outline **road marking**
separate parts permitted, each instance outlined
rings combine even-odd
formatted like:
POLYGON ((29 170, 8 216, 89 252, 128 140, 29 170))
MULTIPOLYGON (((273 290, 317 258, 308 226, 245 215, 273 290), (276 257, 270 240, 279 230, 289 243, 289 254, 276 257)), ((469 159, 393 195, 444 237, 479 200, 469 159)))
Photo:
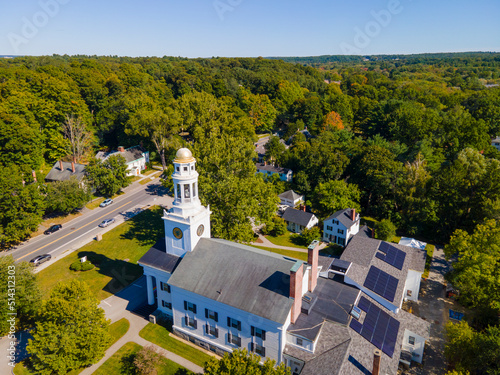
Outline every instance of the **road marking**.
MULTIPOLYGON (((62 237, 51 242, 17 259, 18 260, 20 260, 44 248, 68 236, 72 234, 72 232, 70 232, 62 237)), ((103 217, 107 216, 115 211, 119 210, 122 207, 132 202, 132 199, 124 204, 118 207, 105 215, 102 216, 86 224, 79 228, 80 229, 81 229, 97 221, 102 219, 103 217)))
POLYGON ((98 228, 93 228, 79 236, 68 242, 49 252, 49 254, 51 254, 55 252, 63 247, 67 246, 67 245, 76 240, 80 238, 97 229, 98 228))

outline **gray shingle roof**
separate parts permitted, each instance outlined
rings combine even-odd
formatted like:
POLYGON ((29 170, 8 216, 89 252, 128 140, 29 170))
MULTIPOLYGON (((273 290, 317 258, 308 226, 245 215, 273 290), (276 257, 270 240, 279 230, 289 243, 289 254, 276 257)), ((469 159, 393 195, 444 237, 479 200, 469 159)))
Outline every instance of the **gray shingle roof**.
POLYGON ((141 257, 138 262, 139 264, 152 267, 158 269, 171 273, 175 270, 181 259, 180 257, 170 254, 166 253, 165 239, 160 239, 155 245, 148 250, 148 252, 141 257))
MULTIPOLYGON (((350 228, 356 221, 357 220, 353 221, 351 218, 351 213, 352 209, 351 208, 347 208, 338 211, 333 214, 326 219, 325 221, 329 220, 334 219, 338 220, 341 223, 347 228, 350 228)), ((358 218, 358 213, 356 213, 356 217, 358 218)))
POLYGON ((279 198, 286 199, 293 201, 294 201, 303 197, 303 196, 296 193, 292 190, 288 190, 278 196, 279 198))
POLYGON ((286 174, 290 171, 289 169, 269 164, 260 163, 256 163, 256 167, 258 170, 262 170, 277 173, 281 173, 286 174))
POLYGON ((291 207, 288 207, 285 211, 282 217, 285 221, 291 222, 305 227, 306 226, 308 225, 310 221, 315 215, 311 213, 302 211, 291 207))
POLYGON ((283 324, 289 315, 293 300, 289 296, 290 283, 289 276, 290 270, 297 261, 283 256, 224 240, 209 238, 201 238, 193 252, 188 252, 178 266, 169 280, 169 284, 250 313, 283 324))
POLYGON ((140 146, 134 146, 129 148, 122 152, 118 151, 106 152, 101 151, 96 154, 96 158, 103 160, 104 160, 111 156, 115 156, 120 155, 125 158, 126 162, 128 163, 143 158, 143 153, 147 151, 146 150, 140 146))
POLYGON ((60 163, 61 162, 57 161, 49 172, 45 178, 45 181, 49 182, 54 181, 62 181, 69 180, 72 176, 76 177, 79 181, 84 177, 85 173, 85 169, 86 165, 75 163, 75 173, 72 172, 72 162, 63 162, 63 170, 61 171, 60 167, 60 163))
POLYGON ((353 263, 346 275, 358 284, 363 285, 370 267, 374 266, 387 273, 395 277, 399 280, 397 289, 393 303, 397 306, 402 299, 407 275, 409 269, 420 272, 424 272, 426 252, 424 251, 401 245, 391 243, 391 245, 405 252, 406 256, 402 269, 400 270, 382 260, 375 257, 381 241, 379 240, 356 235, 351 240, 340 258, 353 263))

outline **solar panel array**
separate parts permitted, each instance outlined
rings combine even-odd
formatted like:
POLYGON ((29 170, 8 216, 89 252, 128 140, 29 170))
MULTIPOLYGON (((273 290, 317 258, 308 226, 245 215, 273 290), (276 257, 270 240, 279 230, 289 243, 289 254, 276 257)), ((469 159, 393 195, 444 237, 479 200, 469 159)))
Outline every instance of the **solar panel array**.
POLYGON ((406 254, 404 251, 402 251, 387 243, 382 241, 379 246, 379 250, 386 254, 383 254, 377 251, 376 256, 377 258, 382 260, 400 270, 402 269, 405 260, 406 254))
POLYGON ((391 302, 393 303, 399 280, 385 272, 376 267, 371 266, 364 283, 364 287, 369 289, 391 302))
POLYGON ((354 319, 351 320, 350 327, 371 343, 390 357, 392 358, 395 349, 399 327, 400 325, 399 321, 393 318, 388 314, 369 301, 365 297, 361 297, 357 307, 366 312, 363 324, 354 319))

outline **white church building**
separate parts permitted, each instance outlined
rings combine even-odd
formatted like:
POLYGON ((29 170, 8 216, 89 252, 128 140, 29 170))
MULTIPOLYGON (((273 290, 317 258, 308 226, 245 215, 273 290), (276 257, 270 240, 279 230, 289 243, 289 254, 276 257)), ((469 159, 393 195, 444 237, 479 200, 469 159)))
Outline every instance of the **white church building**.
MULTIPOLYGON (((188 149, 179 149, 173 164, 174 201, 172 208, 164 212, 165 239, 147 252, 139 261, 147 278, 148 303, 171 318, 173 333, 219 355, 241 348, 290 366, 293 375, 360 374, 360 368, 370 372, 378 367, 381 374, 396 374, 398 364, 412 359, 412 346, 403 340, 413 342, 420 350, 413 355, 413 361, 421 355, 422 341, 428 338, 429 323, 398 309, 386 309, 383 296, 363 292, 357 285, 362 284, 367 272, 366 267, 352 267, 348 256, 343 260, 320 256, 318 246, 309 248, 306 262, 233 242, 212 238, 210 234, 210 209, 201 205, 198 193, 198 174, 195 167, 196 161, 188 149), (376 337, 374 331, 366 331, 374 325, 385 333, 376 337), (384 317, 383 322, 372 322, 374 315, 384 317)), ((408 269, 420 269, 420 258, 409 255, 402 261, 404 265, 395 274, 395 278, 405 279, 408 269), (406 266, 405 259, 415 264, 406 266)), ((363 241, 374 241, 369 250, 370 261, 382 242, 374 239, 364 239, 357 243, 356 252, 362 251, 363 241)), ((398 287, 394 299, 399 301, 403 294, 403 287, 398 287)), ((392 272, 389 266, 384 268, 388 273, 392 272)))

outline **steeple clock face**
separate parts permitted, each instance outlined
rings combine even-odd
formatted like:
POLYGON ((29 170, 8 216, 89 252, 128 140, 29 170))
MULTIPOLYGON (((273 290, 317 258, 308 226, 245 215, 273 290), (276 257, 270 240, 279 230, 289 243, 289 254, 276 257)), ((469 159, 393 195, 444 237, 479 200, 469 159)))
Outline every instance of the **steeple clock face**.
POLYGON ((177 227, 176 226, 173 230, 173 234, 177 239, 181 239, 183 237, 183 233, 181 229, 177 227))
POLYGON ((197 230, 197 234, 198 236, 202 236, 202 235, 204 231, 204 225, 202 224, 198 226, 197 230))

